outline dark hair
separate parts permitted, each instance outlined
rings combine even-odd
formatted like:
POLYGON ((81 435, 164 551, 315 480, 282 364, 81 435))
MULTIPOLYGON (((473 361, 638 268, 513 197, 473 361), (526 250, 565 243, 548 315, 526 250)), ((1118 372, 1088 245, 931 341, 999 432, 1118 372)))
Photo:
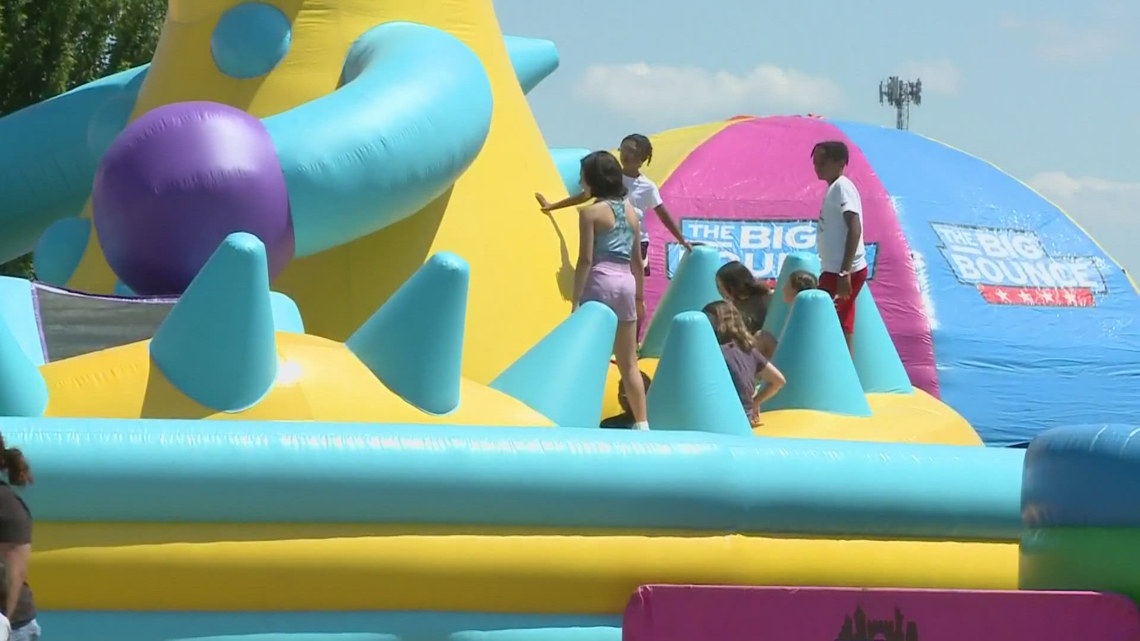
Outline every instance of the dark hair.
POLYGON ((766 284, 757 280, 749 269, 738 261, 731 261, 720 267, 716 274, 716 278, 723 286, 729 295, 737 299, 747 299, 759 296, 769 296, 770 291, 766 284))
POLYGON ((651 164, 653 152, 653 147, 649 138, 641 134, 634 133, 626 136, 622 141, 622 144, 629 142, 633 143, 638 154, 642 157, 645 164, 651 164))
POLYGON ((29 466, 21 450, 17 448, 9 448, 5 446, 3 436, 0 434, 0 470, 5 471, 10 484, 17 487, 22 487, 32 483, 34 479, 29 466))
POLYGON ((581 159, 581 165, 582 179, 588 187, 592 197, 600 199, 615 199, 622 198, 626 195, 627 191, 624 185, 622 170, 618 160, 609 151, 595 151, 581 159))
POLYGON ((789 275, 788 283, 796 292, 800 292, 818 288, 818 280, 816 276, 810 272, 805 270, 797 270, 789 275))
POLYGON ((817 144, 813 147, 812 156, 814 156, 817 150, 822 151, 824 159, 840 163, 845 167, 849 161, 849 151, 846 143, 839 141, 825 141, 817 144))
MULTIPOLYGON (((631 408, 629 406, 627 397, 625 393, 624 385, 624 381, 620 381, 618 388, 618 401, 622 411, 628 414, 632 414, 631 408)), ((652 383, 652 380, 650 376, 643 371, 640 371, 644 389, 647 393, 652 383)))

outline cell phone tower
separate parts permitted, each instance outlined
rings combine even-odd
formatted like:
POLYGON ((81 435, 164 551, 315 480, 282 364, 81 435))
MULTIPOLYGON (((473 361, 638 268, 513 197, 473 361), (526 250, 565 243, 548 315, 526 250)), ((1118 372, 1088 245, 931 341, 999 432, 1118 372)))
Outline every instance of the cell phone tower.
POLYGON ((909 130, 910 110, 910 104, 921 105, 922 80, 917 78, 915 81, 903 80, 896 76, 891 76, 886 80, 880 82, 879 91, 880 104, 888 104, 896 109, 896 128, 902 130, 909 130))

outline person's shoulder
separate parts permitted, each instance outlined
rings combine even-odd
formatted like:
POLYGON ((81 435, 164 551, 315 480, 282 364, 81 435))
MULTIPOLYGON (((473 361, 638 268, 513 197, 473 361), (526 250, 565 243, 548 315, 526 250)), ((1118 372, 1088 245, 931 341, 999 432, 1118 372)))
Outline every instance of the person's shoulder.
POLYGON ((858 189, 855 183, 846 175, 842 175, 835 181, 835 185, 841 190, 851 192, 858 193, 858 189))
POLYGON ((610 209, 610 205, 607 201, 599 200, 595 200, 595 201, 579 209, 579 211, 582 216, 588 217, 592 217, 601 211, 607 211, 610 209))
POLYGON ((645 188, 657 189, 658 187, 655 181, 654 181, 643 173, 631 179, 631 183, 639 186, 645 188))

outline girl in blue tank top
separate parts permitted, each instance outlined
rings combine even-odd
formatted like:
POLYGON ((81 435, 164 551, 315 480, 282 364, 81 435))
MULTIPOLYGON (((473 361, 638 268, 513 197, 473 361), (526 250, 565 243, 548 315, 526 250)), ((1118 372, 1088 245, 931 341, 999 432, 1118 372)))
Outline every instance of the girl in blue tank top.
POLYGON ((645 391, 637 360, 637 340, 638 320, 645 317, 643 259, 640 243, 640 225, 637 212, 628 202, 620 165, 610 152, 598 151, 587 156, 581 160, 580 182, 584 193, 596 199, 594 203, 582 209, 579 215, 580 249, 575 273, 573 309, 588 301, 600 302, 611 308, 619 319, 614 344, 614 354, 635 423, 635 429, 648 429, 646 416, 645 391))

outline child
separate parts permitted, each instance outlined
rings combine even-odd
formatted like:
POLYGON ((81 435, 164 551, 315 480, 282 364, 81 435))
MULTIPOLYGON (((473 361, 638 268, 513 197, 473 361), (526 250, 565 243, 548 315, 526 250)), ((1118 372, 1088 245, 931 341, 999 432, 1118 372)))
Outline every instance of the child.
POLYGON ((809 271, 803 270, 798 270, 790 274, 787 282, 782 292, 784 301, 789 306, 793 305, 796 297, 800 292, 814 289, 818 289, 819 285, 817 277, 809 271))
MULTIPOLYGON (((790 274, 782 293, 783 300, 789 307, 789 314, 796 297, 800 292, 818 288, 818 279, 810 272, 803 270, 798 270, 790 274)), ((779 341, 769 331, 761 331, 757 337, 758 349, 767 359, 772 359, 779 341)))
POLYGON ((743 407, 753 426, 760 426, 759 416, 760 406, 775 395, 784 385, 786 381, 782 373, 757 351, 753 336, 744 325, 743 319, 735 307, 726 301, 716 301, 705 306, 703 310, 709 319, 720 346, 733 382, 743 407), (754 385, 757 378, 763 383, 758 391, 754 385))
MULTIPOLYGON (((650 275, 648 252, 649 248, 649 235, 644 220, 644 215, 647 210, 653 210, 665 227, 687 251, 691 251, 691 244, 684 238, 680 229, 664 205, 657 185, 640 171, 642 166, 652 161, 652 145, 649 139, 641 134, 630 134, 623 139, 619 148, 619 157, 628 198, 638 212, 641 232, 640 237, 645 275, 650 275)), ((540 193, 534 194, 543 212, 549 213, 556 210, 585 203, 589 198, 583 191, 552 204, 540 193)))
POLYGON ((770 301, 771 293, 767 286, 756 279, 748 268, 738 261, 731 261, 720 267, 716 275, 717 288, 723 298, 733 304, 740 313, 747 329, 754 336, 758 335, 764 324, 770 301))
MULTIPOLYGON (((634 429, 635 421, 630 404, 625 392, 625 386, 619 382, 618 391, 618 401, 622 411, 620 414, 606 418, 601 421, 600 428, 634 429)), ((652 381, 650 377, 644 372, 640 372, 644 389, 648 392, 652 381)))
POLYGON ((634 430, 647 430, 645 395, 638 365, 637 327, 646 316, 643 293, 645 280, 639 240, 639 217, 627 197, 618 160, 606 151, 598 151, 585 156, 581 161, 580 184, 584 192, 595 198, 595 202, 579 211, 579 249, 574 281, 573 300, 574 309, 586 301, 596 301, 609 307, 617 317, 617 329, 614 339, 613 351, 635 420, 634 430))
POLYGON ((849 160, 849 149, 843 141, 828 141, 817 144, 812 151, 812 161, 817 177, 828 184, 820 210, 817 233, 817 241, 822 270, 818 287, 829 292, 833 298, 849 350, 853 356, 853 336, 856 312, 856 300, 868 277, 868 267, 863 230, 863 211, 860 195, 855 185, 844 173, 849 160))

